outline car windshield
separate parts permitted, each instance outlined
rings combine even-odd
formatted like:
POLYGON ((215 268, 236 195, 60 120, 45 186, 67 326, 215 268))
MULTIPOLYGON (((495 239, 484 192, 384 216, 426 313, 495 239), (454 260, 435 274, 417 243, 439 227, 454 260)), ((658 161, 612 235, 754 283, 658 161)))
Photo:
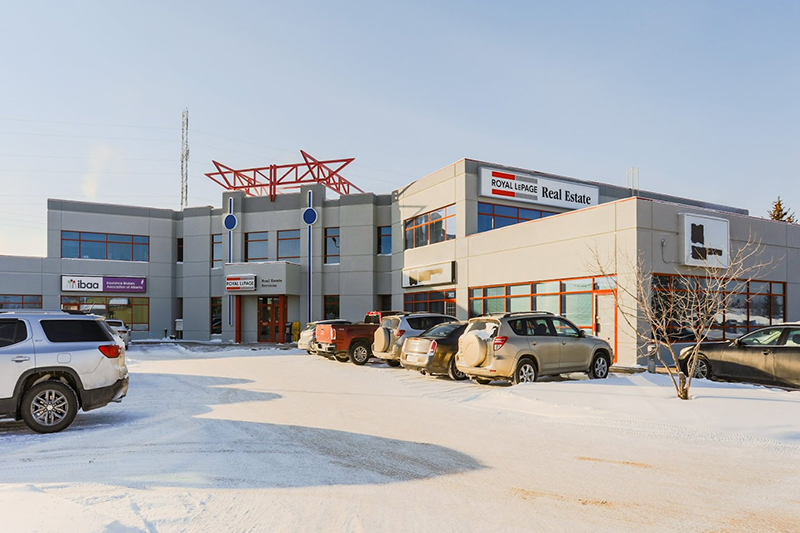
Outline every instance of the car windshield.
POLYGON ((122 321, 120 320, 106 320, 106 323, 114 327, 124 327, 124 325, 122 321))
POLYGON ((479 320, 469 324, 464 333, 468 333, 481 334, 478 336, 485 336, 489 338, 493 337, 497 332, 499 328, 499 323, 492 321, 487 321, 479 320))
POLYGON ((447 337, 455 330, 463 326, 458 323, 447 323, 434 326, 422 333, 420 336, 424 337, 443 338, 447 337))
POLYGON ((310 330, 314 330, 316 327, 316 323, 308 323, 306 326, 305 330, 307 331, 310 330))

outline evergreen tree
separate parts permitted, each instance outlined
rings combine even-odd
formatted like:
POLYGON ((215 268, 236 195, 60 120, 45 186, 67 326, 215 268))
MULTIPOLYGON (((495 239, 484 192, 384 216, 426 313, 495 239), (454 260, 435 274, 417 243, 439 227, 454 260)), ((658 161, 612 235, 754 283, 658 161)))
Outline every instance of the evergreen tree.
POLYGON ((797 220, 794 213, 784 207, 780 196, 778 196, 777 200, 772 204, 772 208, 768 214, 771 220, 782 221, 796 224, 797 220))

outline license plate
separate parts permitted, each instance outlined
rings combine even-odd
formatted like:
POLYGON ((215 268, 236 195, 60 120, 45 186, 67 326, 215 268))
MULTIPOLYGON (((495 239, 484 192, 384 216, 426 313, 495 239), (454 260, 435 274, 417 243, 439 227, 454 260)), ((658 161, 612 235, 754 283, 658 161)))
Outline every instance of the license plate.
POLYGON ((407 355, 406 357, 406 361, 410 363, 415 363, 418 361, 418 357, 415 355, 407 355))

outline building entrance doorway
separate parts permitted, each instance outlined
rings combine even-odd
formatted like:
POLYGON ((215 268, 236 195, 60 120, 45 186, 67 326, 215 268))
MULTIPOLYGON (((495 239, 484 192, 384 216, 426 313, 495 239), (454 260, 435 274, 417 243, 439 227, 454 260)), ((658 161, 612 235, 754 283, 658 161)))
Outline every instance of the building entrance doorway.
POLYGON ((285 342, 286 302, 286 297, 282 295, 280 296, 258 297, 258 342, 285 342))

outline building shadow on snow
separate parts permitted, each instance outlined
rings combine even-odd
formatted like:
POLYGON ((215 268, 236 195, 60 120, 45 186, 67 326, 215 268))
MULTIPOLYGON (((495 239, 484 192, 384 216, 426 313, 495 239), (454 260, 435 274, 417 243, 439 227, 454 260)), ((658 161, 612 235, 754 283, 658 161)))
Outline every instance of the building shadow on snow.
MULTIPOLYGON (((170 374, 132 374, 129 395, 121 404, 78 415, 73 425, 62 433, 43 435, 32 434, 22 423, 0 422, 0 444, 4 451, 4 460, 0 464, 0 478, 5 483, 96 483, 146 489, 151 487, 210 488, 270 488, 342 485, 376 485, 425 479, 473 471, 484 467, 470 456, 443 446, 351 432, 294 425, 269 423, 269 410, 263 410, 263 403, 281 399, 281 395, 245 389, 250 380, 170 374), (204 417, 215 408, 238 403, 237 416, 265 421, 246 421, 204 417)), ((342 411, 340 416, 345 420, 349 413, 342 411)))

